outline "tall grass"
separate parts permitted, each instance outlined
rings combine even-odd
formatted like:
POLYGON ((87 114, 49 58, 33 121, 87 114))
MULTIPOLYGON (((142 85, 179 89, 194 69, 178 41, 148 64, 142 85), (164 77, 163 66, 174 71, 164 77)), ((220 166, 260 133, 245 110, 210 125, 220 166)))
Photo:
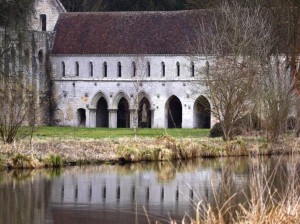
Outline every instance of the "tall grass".
POLYGON ((222 194, 219 192, 214 192, 215 205, 208 204, 203 201, 198 202, 195 207, 196 213, 194 218, 188 217, 184 217, 182 223, 202 224, 206 223, 215 224, 237 223, 242 224, 254 224, 258 223, 262 224, 281 223, 287 224, 294 223, 300 223, 300 191, 299 172, 300 164, 297 160, 288 165, 286 175, 282 181, 282 189, 275 188, 274 177, 280 173, 284 167, 276 166, 271 175, 267 175, 266 170, 257 163, 257 166, 250 170, 249 191, 248 193, 244 192, 246 202, 237 204, 235 203, 236 193, 231 191, 231 187, 233 182, 231 172, 227 168, 222 171, 222 186, 220 186, 222 194))

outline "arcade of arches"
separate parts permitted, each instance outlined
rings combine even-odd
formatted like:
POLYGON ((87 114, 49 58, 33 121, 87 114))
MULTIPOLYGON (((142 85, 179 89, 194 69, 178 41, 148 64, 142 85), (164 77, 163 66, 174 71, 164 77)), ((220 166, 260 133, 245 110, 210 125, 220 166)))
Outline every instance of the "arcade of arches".
MULTIPOLYGON (((131 108, 129 103, 126 97, 121 97, 117 102, 115 109, 110 109, 107 100, 102 96, 97 99, 96 104, 96 108, 93 109, 94 113, 94 118, 89 122, 94 122, 93 128, 94 127, 127 128, 133 127, 133 114, 135 111, 131 108)), ((165 115, 164 119, 165 123, 164 128, 183 128, 183 108, 182 104, 180 100, 177 96, 173 95, 169 97, 165 104, 165 115)), ((195 101, 193 107, 193 128, 210 128, 211 124, 211 107, 209 102, 206 97, 200 95, 195 101)), ((138 128, 151 128, 153 121, 153 115, 154 111, 151 107, 150 101, 144 96, 139 100, 139 104, 137 113, 138 117, 138 128)), ((78 109, 77 113, 78 115, 78 125, 82 126, 86 126, 86 115, 84 109, 78 109)))

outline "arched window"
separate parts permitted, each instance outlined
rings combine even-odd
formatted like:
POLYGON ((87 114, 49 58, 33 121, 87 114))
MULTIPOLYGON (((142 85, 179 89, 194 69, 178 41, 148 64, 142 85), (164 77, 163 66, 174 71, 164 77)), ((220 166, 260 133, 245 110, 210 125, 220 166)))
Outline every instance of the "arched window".
POLYGON ((46 31, 47 27, 46 24, 47 26, 46 22, 47 20, 46 19, 46 15, 45 14, 41 14, 40 17, 41 29, 42 31, 46 31))
POLYGON ((165 63, 163 62, 161 62, 162 73, 162 77, 165 77, 165 63))
POLYGON ((90 77, 93 77, 93 63, 91 62, 89 62, 89 73, 90 77))
POLYGON ((205 67, 206 71, 206 74, 210 73, 209 72, 209 68, 210 66, 208 61, 207 60, 205 64, 206 68, 205 67))
POLYGON ((150 77, 151 73, 150 62, 147 62, 147 76, 150 77))
POLYGON ((132 77, 135 77, 136 75, 136 63, 134 62, 132 62, 132 77))
POLYGON ((118 77, 122 77, 122 69, 121 62, 118 62, 118 77))
POLYGON ((79 64, 76 60, 75 65, 75 76, 79 76, 79 64))
POLYGON ((195 67, 194 62, 191 62, 191 68, 190 66, 191 72, 191 77, 194 77, 195 75, 195 67))
POLYGON ((104 62, 103 65, 103 77, 107 77, 107 62, 104 62))
POLYGON ((30 61, 29 51, 27 48, 24 52, 25 62, 26 69, 29 69, 30 61))
POLYGON ((65 77, 65 64, 66 63, 62 62, 62 77, 65 77))
POLYGON ((180 76, 180 66, 179 62, 176 63, 177 71, 177 76, 180 76))

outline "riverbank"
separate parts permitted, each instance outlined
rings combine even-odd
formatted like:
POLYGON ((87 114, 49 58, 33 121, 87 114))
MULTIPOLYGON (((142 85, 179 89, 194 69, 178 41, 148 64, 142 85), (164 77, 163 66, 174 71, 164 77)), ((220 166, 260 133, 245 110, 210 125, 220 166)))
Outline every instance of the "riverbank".
POLYGON ((167 135, 163 135, 156 137, 120 138, 86 139, 82 138, 78 139, 48 138, 34 138, 31 145, 27 139, 19 141, 14 144, 0 144, 0 166, 3 169, 21 168, 32 168, 55 167, 75 165, 111 163, 118 163, 148 161, 159 161, 185 159, 190 159, 198 157, 207 158, 235 156, 251 156, 298 153, 300 152, 300 139, 289 135, 283 137, 275 144, 270 144, 260 137, 240 137, 233 141, 228 142, 224 142, 219 138, 212 139, 207 137, 197 138, 177 138, 167 135))

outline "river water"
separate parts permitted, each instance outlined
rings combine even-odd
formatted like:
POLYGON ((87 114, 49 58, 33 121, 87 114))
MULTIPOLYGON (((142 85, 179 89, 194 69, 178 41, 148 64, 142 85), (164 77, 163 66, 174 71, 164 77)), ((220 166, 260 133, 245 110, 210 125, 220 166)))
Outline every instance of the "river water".
POLYGON ((150 163, 141 163, 121 165, 106 165, 63 168, 59 170, 53 169, 0 172, 0 224, 70 224, 131 223, 170 223, 172 219, 181 222, 183 218, 187 219, 195 217, 195 209, 199 201, 205 207, 208 203, 214 209, 226 202, 233 210, 237 209, 236 204, 242 204, 247 208, 247 203, 254 194, 249 188, 254 182, 264 186, 268 182, 272 189, 281 192, 287 189, 289 178, 294 167, 298 167, 299 158, 274 156, 273 157, 251 158, 198 159, 191 161, 150 163))

